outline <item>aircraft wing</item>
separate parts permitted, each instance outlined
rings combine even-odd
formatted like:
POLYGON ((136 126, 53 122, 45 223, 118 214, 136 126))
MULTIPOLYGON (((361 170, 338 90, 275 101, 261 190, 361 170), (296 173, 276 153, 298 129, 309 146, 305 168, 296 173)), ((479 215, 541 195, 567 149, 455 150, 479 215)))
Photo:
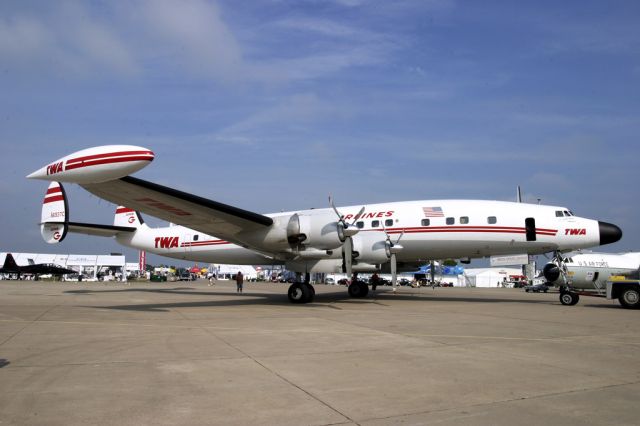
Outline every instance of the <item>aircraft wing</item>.
POLYGON ((99 197, 119 205, 124 205, 130 208, 176 224, 182 225, 195 230, 224 239, 231 242, 237 242, 235 235, 240 232, 251 231, 265 228, 273 224, 272 218, 167 187, 129 176, 122 178, 99 183, 80 184, 84 189, 99 197))

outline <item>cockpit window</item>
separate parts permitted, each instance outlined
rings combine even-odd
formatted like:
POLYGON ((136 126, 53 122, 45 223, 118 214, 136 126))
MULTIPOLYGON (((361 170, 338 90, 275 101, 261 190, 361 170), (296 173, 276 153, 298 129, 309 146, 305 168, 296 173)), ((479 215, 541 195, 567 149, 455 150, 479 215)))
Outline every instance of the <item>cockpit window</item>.
POLYGON ((555 211, 555 216, 558 217, 563 217, 564 215, 562 211, 555 211))
POLYGON ((571 215, 569 211, 565 210, 564 212, 564 216, 566 217, 570 217, 571 215))

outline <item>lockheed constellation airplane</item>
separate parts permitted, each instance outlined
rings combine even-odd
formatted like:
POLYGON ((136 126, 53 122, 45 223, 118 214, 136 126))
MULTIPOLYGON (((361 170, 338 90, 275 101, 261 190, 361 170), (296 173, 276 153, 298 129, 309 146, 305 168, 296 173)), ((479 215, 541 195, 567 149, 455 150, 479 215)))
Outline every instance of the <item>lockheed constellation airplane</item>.
MULTIPOLYGON (((146 148, 124 145, 113 145, 85 149, 61 158, 30 174, 28 178, 52 181, 43 200, 41 234, 48 243, 60 243, 68 232, 113 237, 123 245, 169 257, 203 262, 239 264, 282 264, 298 274, 299 281, 289 286, 288 297, 294 303, 312 302, 315 293, 308 274, 315 272, 345 272, 350 276, 355 272, 390 271, 395 289, 397 270, 414 270, 429 260, 446 258, 467 259, 493 255, 558 253, 616 242, 623 236, 621 229, 613 224, 575 216, 568 208, 509 202, 473 200, 431 200, 395 202, 336 208, 330 198, 330 208, 263 214, 245 210, 130 176, 154 160, 154 153, 146 148), (113 226, 70 222, 68 203, 62 183, 76 183, 91 193, 117 205, 113 226), (165 220, 176 225, 158 228, 147 227, 139 212, 165 220)), ((365 297, 369 291, 365 282, 353 280, 347 289, 351 297, 365 297)))

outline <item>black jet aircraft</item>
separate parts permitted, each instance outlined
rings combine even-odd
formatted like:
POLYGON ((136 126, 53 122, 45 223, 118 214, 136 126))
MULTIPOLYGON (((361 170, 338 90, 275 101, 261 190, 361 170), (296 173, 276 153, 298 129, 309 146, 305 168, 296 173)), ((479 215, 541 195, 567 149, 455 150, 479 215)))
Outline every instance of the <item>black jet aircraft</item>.
POLYGON ((50 263, 44 263, 36 264, 30 258, 29 265, 21 266, 17 265, 11 253, 7 253, 4 264, 0 269, 0 273, 11 274, 17 274, 19 279, 22 274, 33 274, 36 276, 44 274, 50 274, 58 276, 78 273, 75 270, 69 269, 50 263))

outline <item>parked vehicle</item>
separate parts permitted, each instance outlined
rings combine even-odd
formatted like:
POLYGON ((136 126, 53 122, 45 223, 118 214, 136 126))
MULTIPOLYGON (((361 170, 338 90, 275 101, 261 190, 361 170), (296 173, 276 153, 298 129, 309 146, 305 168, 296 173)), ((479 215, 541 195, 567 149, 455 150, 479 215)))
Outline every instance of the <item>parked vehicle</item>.
POLYGON ((546 284, 537 284, 533 285, 525 286, 525 292, 542 292, 547 293, 549 288, 546 284))

